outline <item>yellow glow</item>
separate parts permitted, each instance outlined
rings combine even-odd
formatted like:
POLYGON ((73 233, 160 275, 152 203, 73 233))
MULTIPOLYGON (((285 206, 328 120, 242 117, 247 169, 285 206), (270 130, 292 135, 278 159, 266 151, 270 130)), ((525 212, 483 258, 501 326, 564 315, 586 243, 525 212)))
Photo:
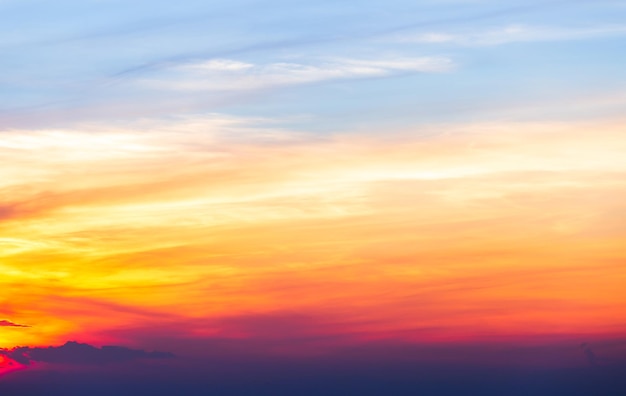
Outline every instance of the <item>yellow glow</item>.
POLYGON ((220 331, 198 321, 253 313, 302 312, 334 324, 333 331, 376 334, 437 327, 443 334, 464 335, 588 332, 602 334, 625 330, 626 238, 626 136, 619 122, 599 124, 515 124, 444 127, 435 135, 426 131, 399 132, 386 139, 342 135, 323 139, 278 131, 259 130, 232 120, 200 119, 165 125, 139 124, 128 130, 99 127, 64 131, 5 131, 0 140, 0 179, 0 286, 4 290, 2 315, 34 327, 2 330, 0 344, 48 343, 74 337, 104 337, 110 330, 150 326, 169 321, 186 324, 190 333, 207 334, 220 331), (232 139, 233 131, 248 135, 245 140, 232 139))

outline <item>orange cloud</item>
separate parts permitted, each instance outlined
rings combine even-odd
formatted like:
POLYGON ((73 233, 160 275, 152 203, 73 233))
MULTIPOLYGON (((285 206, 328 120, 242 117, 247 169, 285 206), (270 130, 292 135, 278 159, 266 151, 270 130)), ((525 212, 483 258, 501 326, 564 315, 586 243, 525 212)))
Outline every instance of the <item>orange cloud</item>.
POLYGON ((124 329, 179 323, 190 335, 253 335, 263 331, 243 331, 239 322, 227 318, 294 312, 316 318, 315 332, 365 338, 395 337, 426 340, 546 334, 584 334, 607 335, 623 333, 626 314, 623 295, 626 229, 624 196, 626 192, 626 139, 619 122, 590 124, 514 124, 431 127, 426 130, 370 135, 310 136, 215 116, 162 124, 145 122, 123 128, 92 126, 64 131, 5 131, 0 153, 8 167, 0 170, 0 225, 1 287, 6 291, 1 314, 34 327, 0 334, 1 344, 43 344, 78 339, 87 342, 112 341, 124 329))

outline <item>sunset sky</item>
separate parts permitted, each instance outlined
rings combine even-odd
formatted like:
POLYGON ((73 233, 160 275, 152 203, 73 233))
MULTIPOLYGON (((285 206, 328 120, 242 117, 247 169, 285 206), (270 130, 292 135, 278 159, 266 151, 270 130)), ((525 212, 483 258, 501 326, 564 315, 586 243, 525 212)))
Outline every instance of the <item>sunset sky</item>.
MULTIPOLYGON (((422 389, 392 375, 453 364, 460 379, 468 367, 509 367, 514 370, 561 370, 607 376, 626 367, 626 1, 365 0, 341 1, 234 0, 230 1, 0 0, 0 389, 35 395, 70 382, 79 395, 95 383, 108 382, 112 394, 121 394, 115 383, 148 383, 166 371, 168 384, 193 383, 186 393, 224 385, 211 375, 221 370, 233 376, 260 376, 258 368, 271 361, 277 368, 261 375, 282 384, 278 367, 297 367, 314 379, 320 367, 340 360, 359 384, 371 370, 379 373, 390 395, 422 389), (391 378, 375 367, 381 362, 393 368, 391 378), (50 388, 50 372, 63 378, 50 388), (88 380, 75 385, 77 371, 88 380)), ((458 394, 456 389, 441 387, 428 394, 458 394)), ((269 390, 250 393, 227 388, 235 394, 282 394, 269 390)), ((322 394, 351 394, 331 387, 322 394)))

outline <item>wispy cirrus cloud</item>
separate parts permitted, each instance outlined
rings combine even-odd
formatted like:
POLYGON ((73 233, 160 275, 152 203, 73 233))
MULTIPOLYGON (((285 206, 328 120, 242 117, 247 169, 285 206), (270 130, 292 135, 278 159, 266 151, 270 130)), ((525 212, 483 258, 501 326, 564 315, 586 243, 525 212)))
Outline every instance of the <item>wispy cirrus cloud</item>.
MULTIPOLYGON (((612 298, 624 282, 619 245, 624 232, 623 205, 625 160, 623 122, 551 124, 506 123, 422 128, 409 131, 388 131, 386 136, 343 134, 322 136, 295 132, 260 121, 217 116, 138 122, 132 125, 88 125, 66 130, 5 130, 1 154, 9 166, 1 168, 3 188, 13 206, 27 209, 2 222, 7 235, 0 242, 2 287, 22 321, 37 324, 37 331, 5 331, 8 345, 53 344, 77 327, 87 334, 101 334, 112 327, 132 327, 167 320, 193 324, 191 334, 226 334, 256 337, 282 336, 281 330, 309 336, 309 317, 338 318, 346 332, 380 333, 420 327, 445 327, 447 334, 521 333, 532 326, 501 327, 472 320, 479 315, 497 321, 504 313, 545 332, 565 332, 575 326, 596 334, 619 325, 619 303, 612 298), (539 274, 545 266, 565 269, 558 277, 539 274), (297 312, 300 316, 288 320, 271 312, 297 312), (530 287, 538 291, 538 297, 527 295, 530 287), (209 318, 197 326, 193 318, 209 318)), ((321 334, 345 333, 340 328, 321 326, 321 334)), ((130 345, 142 345, 143 332, 130 345)))
POLYGON ((162 76, 142 80, 142 84, 159 89, 187 91, 245 91, 346 79, 373 78, 386 77, 408 73, 439 73, 453 70, 454 64, 450 58, 439 56, 425 56, 423 57, 405 57, 382 59, 357 59, 341 58, 312 63, 280 62, 262 64, 249 63, 231 59, 212 59, 173 67, 162 76))
POLYGON ((394 36, 391 40, 399 42, 433 44, 450 44, 464 46, 494 46, 515 43, 527 42, 560 41, 579 40, 626 35, 626 25, 614 25, 587 27, 555 27, 535 26, 519 24, 512 24, 505 26, 486 30, 464 31, 437 31, 410 33, 394 36))

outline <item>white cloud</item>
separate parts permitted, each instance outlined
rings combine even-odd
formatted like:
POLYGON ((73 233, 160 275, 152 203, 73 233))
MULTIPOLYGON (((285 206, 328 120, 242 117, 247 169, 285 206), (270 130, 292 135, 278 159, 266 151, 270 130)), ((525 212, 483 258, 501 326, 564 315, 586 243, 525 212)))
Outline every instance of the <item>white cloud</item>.
POLYGON ((426 32, 393 37, 393 41, 419 43, 429 43, 433 44, 444 43, 466 46, 491 46, 511 43, 522 42, 561 41, 587 39, 611 36, 617 36, 626 34, 626 25, 616 25, 596 27, 578 28, 544 27, 515 24, 495 29, 469 32, 426 32))
POLYGON ((453 62, 447 57, 412 57, 371 60, 361 59, 334 59, 312 64, 285 62, 279 62, 264 64, 253 64, 227 59, 216 59, 177 67, 169 70, 164 78, 144 80, 143 83, 156 88, 189 91, 233 91, 256 90, 283 86, 305 84, 333 80, 391 76, 397 74, 409 72, 435 73, 448 71, 454 68, 453 62))
POLYGON ((185 69, 194 70, 200 72, 215 72, 234 71, 238 71, 250 69, 254 67, 253 64, 236 61, 232 60, 224 59, 214 59, 205 62, 188 65, 184 66, 185 69))

